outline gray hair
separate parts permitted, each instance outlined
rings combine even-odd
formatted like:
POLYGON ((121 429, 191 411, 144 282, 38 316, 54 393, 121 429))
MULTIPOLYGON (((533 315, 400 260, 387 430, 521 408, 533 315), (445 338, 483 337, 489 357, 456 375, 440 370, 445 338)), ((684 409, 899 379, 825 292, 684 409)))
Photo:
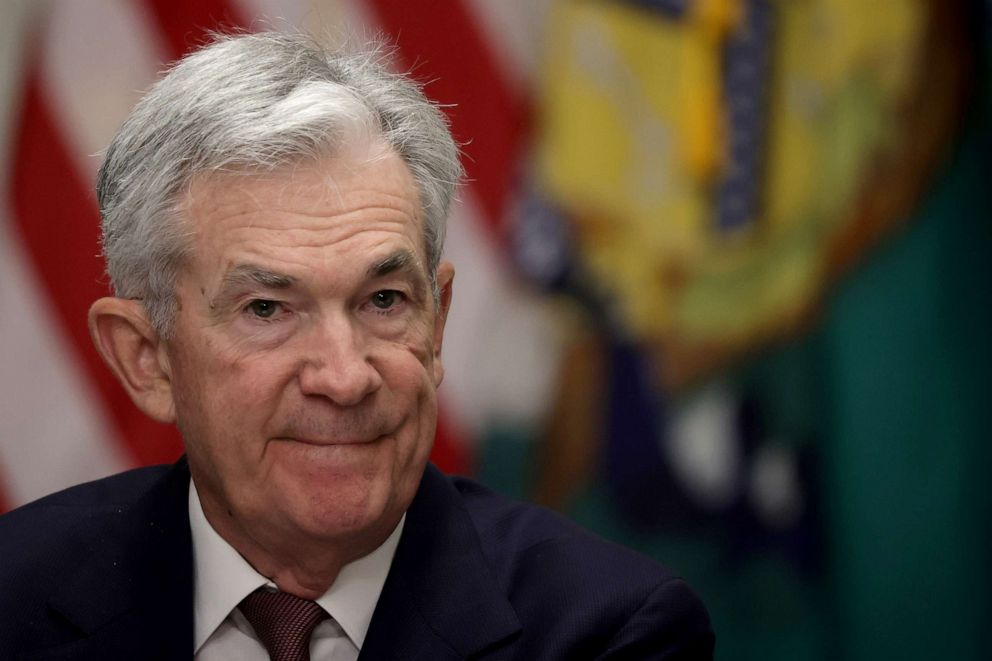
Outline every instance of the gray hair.
POLYGON ((429 278, 436 291, 436 271, 443 246, 446 217, 462 168, 445 117, 409 77, 388 71, 380 49, 362 53, 329 52, 305 36, 273 33, 217 35, 210 44, 178 61, 136 106, 111 143, 97 177, 97 195, 102 217, 104 254, 111 283, 117 296, 142 300, 156 331, 168 338, 176 313, 175 289, 178 271, 191 249, 178 210, 181 196, 196 175, 223 170, 268 171, 334 150, 359 127, 382 139, 404 161, 417 187, 423 214, 425 251, 429 278))

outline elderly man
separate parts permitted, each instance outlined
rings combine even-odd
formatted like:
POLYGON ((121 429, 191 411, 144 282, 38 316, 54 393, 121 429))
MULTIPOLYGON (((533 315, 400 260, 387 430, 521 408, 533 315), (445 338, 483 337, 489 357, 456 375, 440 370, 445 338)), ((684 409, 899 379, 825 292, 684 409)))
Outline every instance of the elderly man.
POLYGON ((407 78, 387 72, 373 56, 329 54, 300 37, 265 34, 224 37, 184 59, 139 103, 110 146, 98 180, 107 265, 116 295, 93 303, 88 320, 96 347, 140 410, 182 432, 187 456, 174 466, 140 469, 49 496, 0 518, 0 657, 42 659, 385 659, 704 659, 712 655, 713 639, 705 609, 684 582, 646 558, 593 537, 546 510, 505 500, 468 480, 443 476, 427 462, 435 431, 443 330, 452 295, 453 266, 440 260, 448 205, 461 170, 444 118, 407 78))

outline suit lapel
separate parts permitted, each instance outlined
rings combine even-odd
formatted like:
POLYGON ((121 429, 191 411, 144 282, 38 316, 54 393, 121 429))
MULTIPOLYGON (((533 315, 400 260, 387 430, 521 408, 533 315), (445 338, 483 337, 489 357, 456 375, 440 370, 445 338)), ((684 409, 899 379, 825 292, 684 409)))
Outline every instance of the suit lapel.
POLYGON ((371 623, 359 661, 396 658, 441 660, 467 658, 485 649, 506 642, 520 630, 520 624, 514 611, 496 582, 483 552, 475 529, 457 491, 433 466, 428 466, 416 497, 408 510, 404 531, 371 623))
POLYGON ((136 502, 93 517, 103 539, 100 547, 50 602, 50 607, 80 631, 81 640, 27 657, 32 659, 189 658, 192 653, 192 580, 193 572, 187 501, 189 475, 185 460, 180 460, 136 502))

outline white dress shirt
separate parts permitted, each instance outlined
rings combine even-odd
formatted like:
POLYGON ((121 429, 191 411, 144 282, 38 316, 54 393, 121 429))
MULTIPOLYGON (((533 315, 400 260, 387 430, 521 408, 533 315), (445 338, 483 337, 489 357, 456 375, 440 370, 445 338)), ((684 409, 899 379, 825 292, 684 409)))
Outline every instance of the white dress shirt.
MULTIPOLYGON (((197 661, 217 661, 235 659, 246 661, 267 661, 269 657, 250 625, 237 607, 246 596, 261 586, 275 587, 271 581, 260 574, 214 530, 205 517, 196 489, 191 479, 189 493, 189 511, 194 557, 194 657, 197 661)), ((405 521, 405 514, 395 529, 382 545, 369 554, 343 567, 336 580, 325 594, 315 601, 332 617, 318 624, 311 638, 311 661, 356 661, 365 639, 373 613, 391 564, 405 521)))

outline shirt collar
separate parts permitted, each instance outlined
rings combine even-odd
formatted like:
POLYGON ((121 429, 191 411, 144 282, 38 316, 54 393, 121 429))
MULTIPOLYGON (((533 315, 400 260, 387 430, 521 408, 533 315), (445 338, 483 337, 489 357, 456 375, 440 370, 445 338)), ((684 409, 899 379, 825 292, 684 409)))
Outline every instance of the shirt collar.
MULTIPOLYGON (((189 513, 194 557, 194 652, 198 651, 210 636, 247 595, 262 586, 275 587, 273 583, 259 573, 231 546, 214 530, 205 517, 195 486, 191 479, 189 491, 189 513)), ((316 600, 341 627, 357 648, 361 649, 399 541, 405 521, 405 513, 397 526, 384 543, 367 555, 344 566, 327 592, 316 600)))

